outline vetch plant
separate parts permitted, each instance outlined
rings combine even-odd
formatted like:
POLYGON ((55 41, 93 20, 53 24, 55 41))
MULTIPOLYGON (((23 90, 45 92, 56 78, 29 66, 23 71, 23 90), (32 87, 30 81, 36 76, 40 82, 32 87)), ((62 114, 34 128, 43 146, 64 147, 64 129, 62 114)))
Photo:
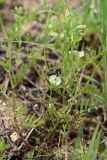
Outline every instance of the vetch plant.
MULTIPOLYGON (((55 146, 61 146, 62 148, 66 140, 67 140, 67 145, 73 148, 72 150, 75 151, 73 144, 79 128, 83 119, 82 115, 86 110, 91 112, 91 107, 95 107, 100 104, 102 99, 99 89, 95 84, 99 85, 101 83, 95 79, 94 80, 95 73, 101 63, 97 60, 100 58, 101 54, 96 54, 95 52, 88 49, 80 48, 78 47, 86 29, 86 26, 82 22, 81 18, 77 11, 71 10, 71 8, 65 4, 63 0, 59 1, 59 5, 57 4, 54 8, 54 10, 46 10, 42 12, 47 14, 46 24, 42 24, 44 31, 43 38, 41 44, 36 40, 37 43, 32 40, 33 42, 24 41, 26 45, 30 44, 38 50, 32 54, 32 48, 30 53, 27 54, 29 64, 25 64, 20 60, 22 51, 21 42, 22 44, 23 29, 27 22, 32 19, 36 15, 29 16, 29 13, 21 8, 15 7, 15 11, 14 13, 16 20, 11 30, 11 31, 6 32, 1 22, 2 29, 5 35, 6 41, 8 45, 7 50, 8 58, 6 62, 0 60, 0 65, 4 68, 10 81, 11 90, 13 98, 12 105, 13 106, 14 118, 17 119, 23 116, 24 122, 22 128, 26 130, 32 128, 33 130, 37 129, 36 145, 38 150, 38 152, 43 149, 43 154, 42 152, 40 156, 45 153, 45 147, 48 148, 48 138, 50 142, 50 138, 52 136, 51 143, 54 143, 54 138, 56 139, 55 146), (33 98, 33 104, 28 103, 31 107, 30 106, 29 110, 22 108, 23 106, 18 105, 15 100, 14 91, 18 85, 21 81, 28 70, 26 69, 34 67, 40 77, 36 76, 34 84, 35 88, 29 86, 27 91, 31 89, 31 92, 25 93, 26 98, 30 96, 31 102, 33 98), (19 51, 16 64, 18 63, 19 67, 15 74, 12 69, 12 48, 13 44, 18 43, 19 51), (48 59, 48 50, 49 48, 49 53, 54 51, 59 53, 58 63, 56 62, 51 64, 50 56, 48 59), (42 56, 43 64, 43 70, 41 69, 41 65, 36 64, 36 60, 40 59, 42 56), (90 73, 90 69, 86 69, 91 66, 93 71, 90 73), (45 86, 44 82, 46 79, 46 89, 43 87, 45 86), (32 91, 36 92, 32 97, 32 91), (29 114, 31 108, 32 115, 29 114), (37 144, 37 139, 41 140, 37 144), (43 48, 42 53, 41 52, 41 47, 43 48), (35 97, 37 94, 37 100, 35 97), (34 105, 35 101, 37 103, 34 105), (59 142, 57 143, 58 138, 59 142)), ((88 149, 84 152, 84 145, 81 141, 80 148, 78 154, 81 156, 82 160, 90 160, 94 154, 94 160, 96 160, 98 150, 100 142, 100 135, 97 128, 94 133, 90 144, 88 149)), ((103 33, 104 39, 103 43, 104 45, 104 59, 105 81, 104 91, 105 99, 104 104, 106 101, 107 94, 106 63, 106 37, 103 33)), ((30 151, 28 152, 27 157, 29 159, 33 159, 36 153, 36 147, 34 146, 34 152, 30 151)), ((106 31, 106 21, 103 22, 104 28, 104 34, 106 31)), ((20 131, 20 127, 16 126, 17 130, 20 131)), ((104 9, 103 17, 106 17, 104 9)), ((23 135, 20 134, 22 138, 23 140, 23 135)), ((72 160, 76 160, 77 157, 72 160)), ((35 14, 38 16, 38 13, 35 14)), ((32 149, 32 146, 29 147, 32 149)), ((29 146, 29 142, 27 145, 29 146)))
MULTIPOLYGON (((35 115, 29 115, 27 112, 27 110, 22 112, 22 108, 24 107, 18 105, 17 102, 15 92, 15 90, 17 86, 23 78, 25 75, 29 66, 28 64, 23 64, 21 60, 21 56, 22 50, 23 49, 21 45, 22 42, 21 37, 22 39, 24 25, 30 20, 28 19, 32 19, 33 18, 29 15, 27 10, 24 11, 23 16, 22 13, 22 8, 18 7, 15 7, 14 14, 16 18, 15 21, 10 30, 6 30, 6 29, 3 25, 2 21, 0 18, 0 23, 3 34, 4 32, 6 47, 5 45, 7 56, 6 54, 7 58, 6 61, 4 61, 0 60, 0 64, 6 72, 6 76, 8 77, 10 86, 10 90, 7 91, 7 89, 4 83, 3 84, 0 89, 0 92, 4 95, 2 96, 6 96, 8 101, 9 101, 10 98, 11 103, 8 102, 7 105, 9 104, 9 110, 11 110, 12 115, 13 119, 12 123, 13 123, 14 128, 17 132, 17 133, 21 138, 24 144, 28 145, 28 148, 32 148, 33 147, 29 145, 29 143, 24 142, 24 141, 21 129, 23 129, 20 127, 26 128, 35 127, 36 123, 36 119, 38 122, 38 117, 37 119, 35 115), (15 65, 16 63, 19 67, 14 74, 13 65, 12 57, 13 45, 17 43, 18 45, 18 53, 15 60, 15 65), (24 124, 23 124, 20 126, 19 127, 18 121, 18 117, 19 119, 22 115, 24 119, 24 124)), ((41 123, 41 121, 39 118, 39 122, 41 123)), ((9 112, 8 114, 10 114, 9 112)))

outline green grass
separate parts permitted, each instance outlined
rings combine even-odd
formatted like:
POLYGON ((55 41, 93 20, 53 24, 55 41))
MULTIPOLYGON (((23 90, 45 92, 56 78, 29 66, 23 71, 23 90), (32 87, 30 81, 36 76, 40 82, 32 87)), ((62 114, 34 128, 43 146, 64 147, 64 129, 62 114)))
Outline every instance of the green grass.
POLYGON ((102 8, 101 6, 102 12, 102 17, 103 29, 102 42, 103 48, 103 52, 104 56, 103 56, 104 70, 104 94, 105 104, 107 101, 107 56, 106 52, 107 48, 107 9, 106 11, 107 7, 107 1, 103 0, 102 0, 101 5, 102 3, 102 8))

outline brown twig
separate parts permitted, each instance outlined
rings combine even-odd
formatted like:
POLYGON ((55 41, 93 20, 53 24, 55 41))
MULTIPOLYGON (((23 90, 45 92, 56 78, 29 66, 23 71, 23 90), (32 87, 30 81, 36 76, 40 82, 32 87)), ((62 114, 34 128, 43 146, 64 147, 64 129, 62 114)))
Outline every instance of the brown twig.
POLYGON ((76 97, 78 91, 79 91, 82 79, 84 75, 85 67, 82 69, 81 75, 80 73, 80 77, 76 88, 75 95, 74 97, 76 97))
POLYGON ((24 144, 28 146, 30 149, 35 149, 35 147, 31 146, 27 141, 29 137, 32 133, 34 130, 34 128, 32 128, 26 138, 24 139, 22 135, 21 136, 21 137, 23 141, 23 143, 19 146, 18 151, 22 148, 24 144))

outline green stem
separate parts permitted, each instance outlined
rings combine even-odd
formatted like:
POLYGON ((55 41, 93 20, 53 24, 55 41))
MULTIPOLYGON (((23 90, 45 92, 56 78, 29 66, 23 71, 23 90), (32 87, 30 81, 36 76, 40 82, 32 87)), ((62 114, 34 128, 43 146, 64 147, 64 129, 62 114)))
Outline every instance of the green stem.
POLYGON ((106 104, 107 100, 107 0, 101 0, 102 6, 101 4, 102 8, 102 18, 103 24, 102 22, 103 26, 103 36, 102 37, 103 49, 104 53, 103 51, 103 58, 104 72, 104 89, 103 87, 104 91, 104 100, 106 104))

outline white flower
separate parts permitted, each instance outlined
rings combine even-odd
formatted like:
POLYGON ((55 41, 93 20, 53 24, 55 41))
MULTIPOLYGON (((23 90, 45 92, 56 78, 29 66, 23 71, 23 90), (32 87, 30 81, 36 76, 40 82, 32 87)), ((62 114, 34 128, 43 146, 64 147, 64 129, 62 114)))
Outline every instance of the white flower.
POLYGON ((48 27, 49 28, 51 29, 53 27, 52 24, 49 24, 48 27))
POLYGON ((61 33, 60 35, 60 39, 63 39, 64 37, 64 33, 61 33))
POLYGON ((55 32, 51 31, 50 34, 50 36, 55 37, 57 37, 59 35, 55 32))
POLYGON ((50 83, 56 85, 56 86, 60 85, 61 81, 61 78, 56 76, 57 75, 52 75, 51 77, 50 75, 49 81, 50 83))
POLYGON ((79 29, 83 29, 86 28, 86 25, 79 25, 75 28, 79 29))
POLYGON ((74 51, 74 54, 81 58, 82 57, 84 56, 84 51, 74 51))

